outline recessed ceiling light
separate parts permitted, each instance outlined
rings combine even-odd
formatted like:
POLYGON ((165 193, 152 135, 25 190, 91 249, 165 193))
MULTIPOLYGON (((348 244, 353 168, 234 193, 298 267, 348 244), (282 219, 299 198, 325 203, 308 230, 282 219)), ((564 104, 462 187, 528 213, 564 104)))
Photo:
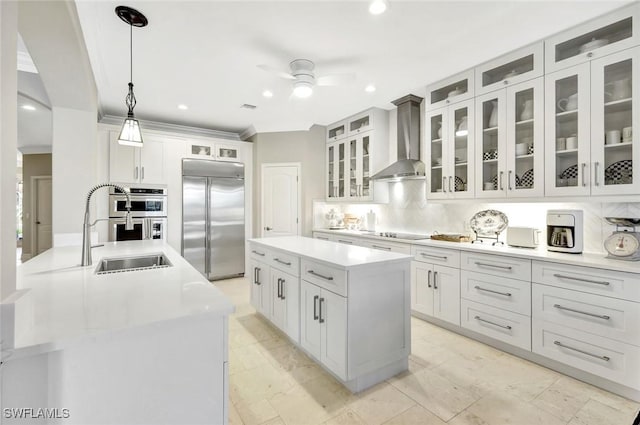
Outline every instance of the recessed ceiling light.
POLYGON ((31 111, 35 111, 37 109, 33 106, 27 104, 22 106, 23 109, 31 111))
POLYGON ((274 93, 269 90, 264 90, 266 91, 263 91, 262 95, 267 98, 272 98, 274 93))
POLYGON ((176 107, 178 107, 178 109, 183 110, 188 110, 188 106, 184 104, 180 104, 176 107))
POLYGON ((365 91, 371 93, 376 91, 376 87, 372 84, 370 84, 365 87, 365 91))
POLYGON ((388 6, 388 1, 386 0, 373 0, 370 4, 369 8, 369 12, 374 15, 377 15, 381 14, 385 12, 388 6))

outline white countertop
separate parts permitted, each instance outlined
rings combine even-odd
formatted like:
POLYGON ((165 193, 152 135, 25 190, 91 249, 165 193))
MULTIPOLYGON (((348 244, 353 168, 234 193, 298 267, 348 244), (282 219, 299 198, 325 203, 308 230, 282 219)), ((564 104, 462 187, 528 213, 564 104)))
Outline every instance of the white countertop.
POLYGON ((414 240, 408 240, 397 238, 382 237, 361 231, 342 230, 315 229, 312 231, 330 234, 338 234, 373 240, 401 243, 422 246, 427 246, 502 255, 561 263, 566 264, 591 267, 635 273, 640 273, 640 262, 626 261, 606 258, 604 254, 585 253, 581 254, 560 253, 547 251, 545 246, 541 245, 536 249, 511 247, 507 245, 492 246, 490 240, 482 243, 458 242, 437 241, 428 239, 414 240))
POLYGON ((113 242, 93 249, 93 266, 80 267, 81 247, 75 246, 53 248, 17 267, 17 293, 2 304, 4 348, 13 348, 13 355, 24 355, 50 351, 107 332, 170 320, 183 319, 200 314, 228 315, 234 311, 232 303, 216 288, 164 241, 145 241, 113 242), (153 270, 145 270, 99 275, 94 272, 101 258, 141 255, 163 252, 174 266, 153 270))
POLYGON ((286 237, 260 238, 248 240, 250 242, 262 245, 268 248, 276 249, 294 254, 309 259, 319 261, 342 268, 347 268, 377 263, 403 261, 411 259, 411 255, 382 251, 363 247, 340 244, 312 238, 297 236, 288 236, 286 237))

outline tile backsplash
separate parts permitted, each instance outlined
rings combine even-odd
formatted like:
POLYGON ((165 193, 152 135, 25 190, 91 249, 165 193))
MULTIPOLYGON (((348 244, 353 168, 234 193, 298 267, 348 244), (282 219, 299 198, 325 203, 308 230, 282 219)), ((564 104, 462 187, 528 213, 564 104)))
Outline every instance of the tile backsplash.
MULTIPOLYGON (((579 209, 584 211, 584 252, 603 253, 603 241, 616 227, 606 223, 603 216, 640 218, 640 203, 569 202, 519 203, 507 203, 483 202, 479 200, 457 201, 443 203, 425 200, 425 181, 406 181, 397 183, 390 183, 390 200, 388 204, 354 204, 314 201, 314 228, 327 228, 325 215, 332 208, 339 212, 356 214, 366 220, 366 213, 372 210, 376 213, 376 230, 428 234, 437 231, 441 233, 472 233, 468 226, 469 220, 476 212, 486 209, 495 209, 507 214, 510 226, 519 226, 534 227, 546 232, 546 211, 552 209, 579 209)), ((542 236, 541 243, 545 240, 542 236)))

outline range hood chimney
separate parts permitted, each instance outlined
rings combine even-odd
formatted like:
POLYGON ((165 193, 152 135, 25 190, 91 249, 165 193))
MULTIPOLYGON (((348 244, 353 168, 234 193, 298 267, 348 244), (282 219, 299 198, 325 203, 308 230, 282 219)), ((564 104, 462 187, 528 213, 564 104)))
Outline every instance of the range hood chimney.
POLYGON ((420 105, 423 98, 410 94, 392 102, 397 108, 397 161, 374 175, 372 179, 380 181, 397 181, 413 179, 425 179, 425 165, 420 159, 420 105))

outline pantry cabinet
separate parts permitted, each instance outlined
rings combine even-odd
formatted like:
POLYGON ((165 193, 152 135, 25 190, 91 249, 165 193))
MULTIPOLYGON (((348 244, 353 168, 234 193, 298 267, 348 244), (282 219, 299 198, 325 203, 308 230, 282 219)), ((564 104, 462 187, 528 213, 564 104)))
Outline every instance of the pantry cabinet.
POLYGON ((166 184, 164 153, 164 142, 160 140, 156 140, 150 137, 145 138, 143 146, 140 148, 118 144, 118 134, 115 132, 110 132, 109 165, 109 178, 112 182, 127 183, 166 184))
POLYGON ((474 105, 473 100, 468 100, 440 109, 428 111, 425 122, 427 139, 425 160, 427 165, 427 199, 443 199, 472 198, 474 191, 474 105))

